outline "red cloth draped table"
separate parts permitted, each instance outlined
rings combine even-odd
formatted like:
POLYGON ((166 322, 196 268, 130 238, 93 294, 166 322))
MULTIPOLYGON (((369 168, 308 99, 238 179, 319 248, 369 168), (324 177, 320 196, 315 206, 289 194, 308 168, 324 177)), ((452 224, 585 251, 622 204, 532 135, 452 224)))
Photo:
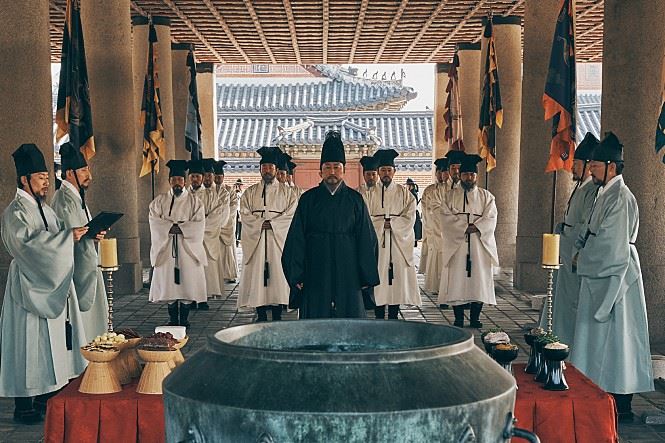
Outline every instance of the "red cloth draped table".
POLYGON ((45 423, 45 442, 52 443, 74 442, 79 443, 114 443, 129 442, 156 443, 165 441, 165 428, 162 395, 139 394, 135 392, 138 379, 125 386, 120 393, 92 395, 78 392, 81 376, 73 381, 58 394, 49 400, 45 423))
POLYGON ((603 391, 581 372, 568 363, 565 375, 570 391, 550 391, 543 389, 543 385, 534 381, 533 375, 524 373, 524 364, 513 365, 518 388, 515 410, 515 416, 518 420, 517 426, 531 431, 538 435, 542 443, 618 443, 617 421, 613 397, 603 391))

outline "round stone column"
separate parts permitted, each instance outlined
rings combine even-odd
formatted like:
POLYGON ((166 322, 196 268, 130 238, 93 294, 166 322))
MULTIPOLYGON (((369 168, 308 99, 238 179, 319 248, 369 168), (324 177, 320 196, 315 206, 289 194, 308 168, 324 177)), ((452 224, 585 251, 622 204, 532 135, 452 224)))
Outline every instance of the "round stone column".
MULTIPOLYGON (((544 111, 542 105, 542 97, 547 76, 554 30, 561 4, 560 0, 525 1, 524 27, 523 70, 519 165, 519 188, 516 257, 514 273, 514 286, 525 291, 544 291, 546 286, 546 274, 541 268, 542 234, 550 231, 551 206, 553 174, 544 172, 549 157, 552 122, 544 120, 544 111)), ((556 221, 560 220, 572 188, 571 174, 558 171, 556 210, 556 221)), ((499 59, 500 80, 503 88, 503 70, 506 65, 499 59)), ((502 162, 502 154, 499 150, 497 162, 502 162)), ((516 163, 510 172, 515 175, 517 168, 516 163)), ((507 100, 507 94, 502 91, 502 99, 507 100)), ((506 114, 505 125, 509 118, 506 114)))
MULTIPOLYGON (((0 206, 3 211, 16 194, 16 176, 12 153, 19 146, 24 143, 35 143, 43 152, 48 166, 52 171, 53 159, 53 118, 50 60, 49 27, 49 3, 41 0, 26 0, 19 2, 4 2, 0 16, 0 59, 4 61, 0 66, 0 107, 2 114, 0 121, 0 164, 3 170, 0 180, 0 206)), ((3 246, 0 250, 0 302, 2 301, 9 265, 11 258, 3 246)), ((54 182, 51 182, 50 194, 55 191, 54 182)))
POLYGON ((202 148, 204 158, 218 158, 216 134, 217 134, 217 100, 215 76, 213 63, 197 63, 197 77, 198 97, 202 123, 202 148))
MULTIPOLYGON (((503 126, 496 129, 496 167, 488 176, 489 185, 487 189, 495 196, 498 214, 497 226, 495 233, 500 265, 509 268, 514 266, 516 245, 518 206, 517 196, 519 187, 519 175, 517 174, 520 157, 520 143, 522 80, 521 57, 521 18, 516 16, 496 16, 493 20, 493 28, 503 111, 503 126)), ((484 58, 480 63, 480 82, 484 81, 484 58)), ((484 185, 484 169, 482 172, 484 185)))
POLYGON ((118 0, 111 2, 104 0, 81 0, 81 17, 84 35, 93 119, 93 127, 96 149, 96 154, 90 162, 94 180, 88 192, 88 204, 94 214, 102 210, 121 212, 125 215, 112 229, 110 236, 117 238, 119 268, 114 277, 114 285, 118 294, 136 294, 142 286, 142 272, 139 248, 137 210, 137 175, 136 160, 142 154, 135 148, 133 132, 126 129, 134 127, 137 117, 134 105, 129 0, 118 0))
POLYGON ((481 47, 479 42, 477 43, 458 43, 456 47, 460 65, 458 69, 458 75, 459 93, 460 97, 463 127, 463 140, 465 147, 465 152, 470 153, 478 153, 478 126, 479 120, 480 98, 478 87, 480 80, 481 47))
MULTIPOLYGON (((450 63, 437 63, 435 66, 435 92, 434 103, 433 126, 433 139, 432 156, 433 160, 442 157, 448 150, 448 143, 445 139, 445 132, 446 124, 443 117, 445 110, 445 106, 448 95, 446 89, 448 82, 448 74, 450 63)), ((431 170, 434 171, 434 166, 431 170)))
POLYGON ((654 132, 661 105, 661 92, 664 78, 662 72, 665 49, 665 35, 659 31, 665 18, 665 2, 658 0, 637 0, 629 2, 617 0, 605 0, 604 13, 603 69, 603 94, 601 120, 602 134, 606 131, 613 131, 624 145, 624 155, 625 163, 624 180, 638 201, 640 219, 639 234, 636 245, 640 258, 650 324, 650 333, 653 341, 665 341, 665 277, 665 250, 662 246, 665 239, 665 200, 661 197, 665 191, 665 166, 661 163, 665 151, 655 152, 654 132), (626 81, 630 77, 635 81, 626 81))
MULTIPOLYGON (((164 164, 170 159, 174 158, 174 131, 173 108, 170 21, 169 17, 153 16, 152 20, 157 33, 158 41, 156 45, 158 58, 157 69, 160 86, 160 99, 166 147, 165 160, 160 162, 160 172, 155 175, 155 195, 168 191, 168 169, 164 164)), ((145 75, 147 70, 148 56, 148 35, 149 29, 147 17, 136 16, 131 18, 133 27, 132 54, 132 63, 134 75, 134 105, 137 110, 135 129, 135 141, 136 149, 141 153, 143 145, 143 127, 140 123, 140 113, 145 75)), ((138 217, 141 258, 144 266, 150 266, 150 234, 148 218, 148 208, 152 199, 151 192, 151 179, 149 174, 138 179, 138 217)), ((139 172, 142 162, 142 158, 139 154, 136 159, 139 172)))
POLYGON ((189 69, 187 65, 187 57, 190 49, 194 50, 194 45, 190 43, 171 43, 172 77, 173 105, 174 143, 175 148, 173 157, 177 159, 189 160, 191 157, 191 153, 185 149, 185 131, 189 93, 189 82, 190 80, 189 69))

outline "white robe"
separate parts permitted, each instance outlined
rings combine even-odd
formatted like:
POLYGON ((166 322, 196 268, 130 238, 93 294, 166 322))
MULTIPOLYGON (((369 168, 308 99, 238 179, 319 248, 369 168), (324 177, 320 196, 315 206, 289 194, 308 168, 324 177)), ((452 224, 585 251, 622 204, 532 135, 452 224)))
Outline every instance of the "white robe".
POLYGON ((205 211, 202 201, 184 189, 181 195, 172 200, 173 190, 158 196, 149 204, 149 218, 151 237, 151 249, 150 254, 151 264, 154 268, 149 300, 153 302, 188 300, 204 303, 207 299, 205 274, 204 268, 207 264, 207 256, 203 243, 205 227, 205 211), (173 240, 176 236, 170 235, 169 231, 174 223, 178 224, 183 234, 177 236, 178 258, 178 266, 180 270, 180 284, 176 284, 174 280, 175 260, 173 256, 173 240), (173 200, 173 208, 169 207, 173 200))
POLYGON ((282 271, 281 258, 286 237, 297 205, 296 195, 289 187, 276 181, 264 186, 264 182, 260 181, 245 190, 240 200, 240 213, 242 225, 243 270, 240 281, 237 307, 256 307, 269 305, 288 304, 290 289, 282 271), (260 226, 268 219, 271 223, 272 229, 263 231, 260 226), (269 277, 264 287, 264 270, 267 262, 269 277))
POLYGON ((381 283, 373 289, 377 306, 403 304, 421 306, 421 299, 415 269, 414 250, 415 234, 413 228, 415 220, 416 203, 414 195, 405 187, 393 181, 387 188, 379 184, 363 196, 368 207, 373 226, 376 232, 379 245, 379 251, 378 270, 381 283), (389 279, 389 266, 392 257, 393 267, 393 278, 391 286, 389 279), (389 231, 383 229, 386 217, 390 218, 391 227, 389 231))
MULTIPOLYGON (((108 302, 102 273, 98 265, 98 254, 93 240, 85 238, 74 244, 74 274, 73 281, 78 295, 88 297, 92 303, 80 303, 81 315, 86 338, 88 342, 107 331, 108 323, 108 302)), ((58 191, 56 191, 51 206, 63 223, 65 228, 71 228, 83 226, 89 221, 90 213, 88 208, 84 211, 81 204, 81 198, 79 192, 72 184, 65 180, 58 191)))
POLYGON ((217 188, 218 195, 223 199, 222 195, 226 193, 229 207, 229 215, 227 221, 222 226, 219 237, 221 252, 221 258, 217 261, 218 265, 220 278, 220 284, 223 284, 223 279, 234 280, 238 278, 238 268, 236 252, 236 222, 238 211, 238 195, 232 187, 228 185, 222 185, 217 188))
POLYGON ((221 245, 219 241, 220 233, 222 225, 225 224, 229 216, 229 209, 228 196, 225 194, 219 194, 215 188, 206 188, 202 185, 197 191, 193 190, 190 186, 190 192, 201 200, 203 204, 205 213, 205 227, 203 243, 206 251, 208 264, 204 268, 206 283, 206 289, 208 297, 222 294, 223 280, 220 274, 219 262, 222 257, 221 245))
POLYGON ((442 219, 444 247, 442 254, 442 269, 438 300, 440 304, 460 305, 470 302, 479 302, 496 305, 493 277, 493 267, 499 264, 494 232, 497 221, 497 211, 494 197, 489 191, 476 187, 467 193, 468 203, 464 203, 465 194, 462 187, 455 187, 452 191, 448 191, 445 203, 442 207, 441 215, 442 219), (470 235, 471 278, 466 271, 468 247, 466 229, 471 222, 481 231, 470 235))
POLYGON ((438 183, 428 186, 423 194, 423 200, 425 209, 423 213, 426 220, 425 229, 428 242, 428 251, 425 265, 426 271, 424 285, 425 290, 436 294, 439 290, 442 267, 442 255, 443 247, 442 226, 443 220, 441 216, 442 206, 445 202, 445 197, 447 192, 446 183, 438 183))

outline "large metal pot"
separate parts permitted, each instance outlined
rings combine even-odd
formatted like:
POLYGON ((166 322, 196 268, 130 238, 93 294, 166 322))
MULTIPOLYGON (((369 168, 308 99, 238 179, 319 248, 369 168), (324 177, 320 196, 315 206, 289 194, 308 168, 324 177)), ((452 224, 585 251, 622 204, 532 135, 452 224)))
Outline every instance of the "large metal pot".
POLYGON ((412 322, 361 320, 313 320, 254 324, 226 329, 209 337, 207 346, 175 370, 163 383, 167 442, 364 442, 505 442, 512 434, 512 413, 517 389, 513 377, 475 346, 470 333, 459 328, 412 322))

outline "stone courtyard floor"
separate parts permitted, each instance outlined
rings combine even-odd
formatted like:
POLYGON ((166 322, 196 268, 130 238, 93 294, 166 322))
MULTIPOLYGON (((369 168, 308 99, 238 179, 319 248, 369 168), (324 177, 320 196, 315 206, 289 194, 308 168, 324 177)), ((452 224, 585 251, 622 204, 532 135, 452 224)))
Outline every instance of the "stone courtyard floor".
MULTIPOLYGON (((485 330, 494 326, 501 326, 521 348, 518 361, 526 361, 528 348, 523 339, 523 330, 537 321, 539 313, 531 308, 530 295, 513 289, 511 270, 503 270, 495 280, 497 306, 485 306, 481 318, 485 330)), ((238 288, 236 284, 227 284, 221 297, 209 301, 210 311, 193 311, 189 318, 193 326, 188 330, 190 341, 183 350, 186 357, 204 346, 207 336, 221 329, 253 322, 256 318, 254 311, 239 312, 236 308, 238 288)), ((632 424, 619 424, 620 442, 646 443, 665 442, 665 384, 657 383, 657 391, 635 396, 632 406, 637 417, 632 424)), ((143 335, 152 333, 155 326, 165 324, 168 317, 165 305, 149 304, 147 289, 136 294, 116 297, 114 305, 115 327, 132 327, 143 335)), ((15 424, 12 419, 13 401, 9 399, 0 399, 0 442, 43 442, 43 425, 28 426, 15 424)), ((423 305, 418 308, 403 309, 399 317, 405 320, 426 322, 438 324, 452 324, 453 318, 452 310, 440 310, 435 295, 429 294, 421 289, 423 305)), ((284 314, 284 320, 296 320, 296 311, 284 314)), ((479 344, 479 330, 471 330, 479 344)), ((422 289, 423 276, 419 274, 419 280, 422 289)))

